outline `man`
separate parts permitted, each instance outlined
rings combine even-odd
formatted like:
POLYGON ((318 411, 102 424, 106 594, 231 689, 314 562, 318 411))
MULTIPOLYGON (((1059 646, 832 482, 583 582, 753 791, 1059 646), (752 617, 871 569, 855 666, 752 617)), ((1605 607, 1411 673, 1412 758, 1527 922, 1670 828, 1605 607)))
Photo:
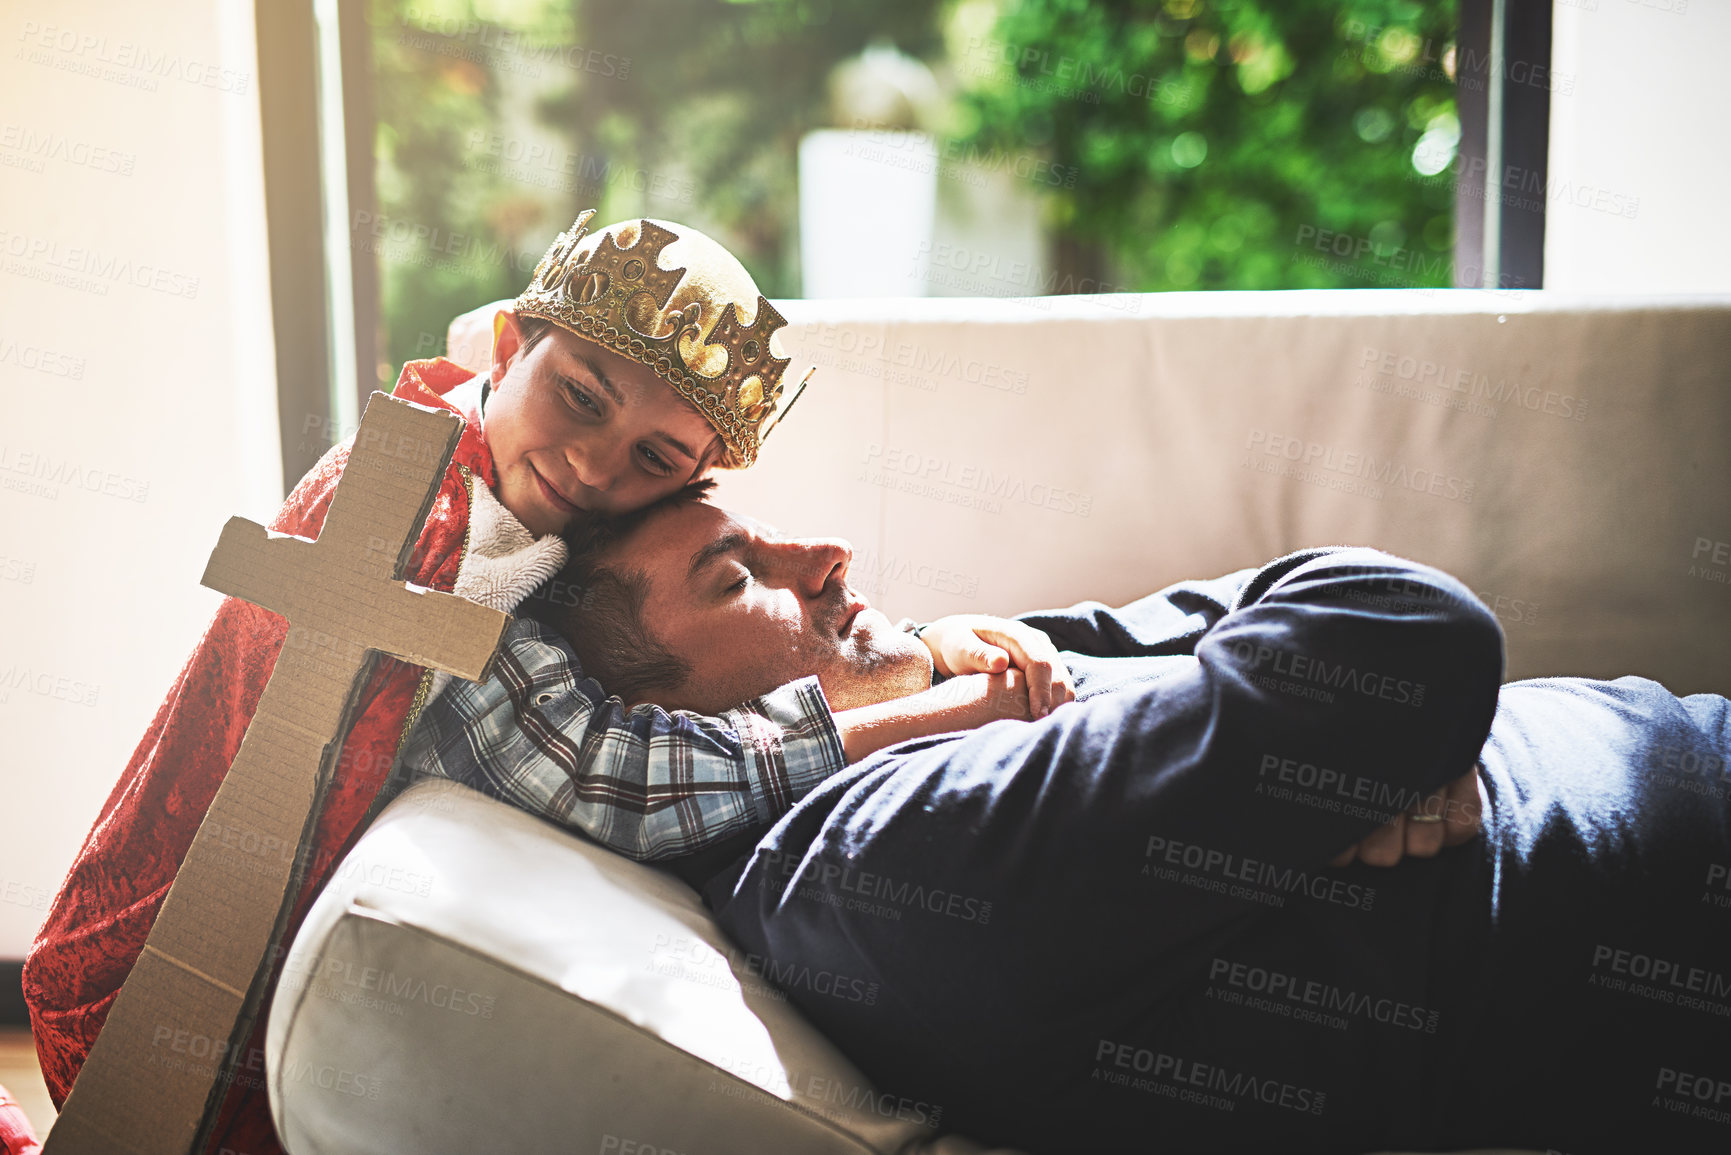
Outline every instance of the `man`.
MULTIPOLYGON (((744 947, 789 965, 860 976, 882 992, 870 1008, 798 989, 789 996, 885 1089, 942 1104, 947 1127, 1029 1151, 1318 1151, 1521 1146, 1572 1152, 1723 1151, 1731 1127, 1731 915, 1724 902, 1731 834, 1723 782, 1731 709, 1718 695, 1677 698, 1649 680, 1540 679, 1501 686, 1501 635, 1493 617, 1461 583, 1433 569, 1363 548, 1307 551, 1215 580, 1181 583, 1116 611, 1094 603, 1019 619, 1062 646, 1077 697, 1037 722, 1007 721, 892 746, 823 781, 764 833, 750 832, 693 872, 724 926, 744 947), (1328 862, 1478 760, 1486 803, 1483 839, 1385 872, 1328 862)), ((572 642, 585 667, 638 702, 702 710, 808 675, 839 701, 922 693, 933 671, 919 644, 849 590, 845 542, 789 539, 709 504, 676 499, 578 559, 574 576, 592 593, 572 642), (620 613, 647 645, 635 654, 595 645, 586 630, 599 613, 620 613)), ((1013 698, 1018 678, 998 675, 998 694, 1013 698)))

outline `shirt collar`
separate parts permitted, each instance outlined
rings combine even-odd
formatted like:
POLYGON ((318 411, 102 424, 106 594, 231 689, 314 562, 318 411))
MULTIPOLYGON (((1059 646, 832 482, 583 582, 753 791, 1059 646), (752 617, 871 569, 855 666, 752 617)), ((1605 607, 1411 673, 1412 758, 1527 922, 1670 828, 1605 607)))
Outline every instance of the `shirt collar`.
POLYGON ((497 489, 498 482, 496 468, 485 438, 479 412, 469 415, 445 400, 445 394, 472 379, 476 374, 450 360, 443 357, 405 362, 394 392, 394 396, 435 409, 443 409, 457 414, 464 419, 464 429, 452 458, 453 463, 465 465, 476 473, 490 488, 497 489))

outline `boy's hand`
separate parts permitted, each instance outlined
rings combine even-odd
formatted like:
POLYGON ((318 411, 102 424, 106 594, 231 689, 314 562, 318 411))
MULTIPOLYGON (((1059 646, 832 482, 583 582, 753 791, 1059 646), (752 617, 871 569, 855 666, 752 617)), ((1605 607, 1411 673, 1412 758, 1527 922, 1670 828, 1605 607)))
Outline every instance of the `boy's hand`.
POLYGON ((944 716, 952 729, 971 729, 1004 719, 1032 721, 1031 680, 1019 668, 1011 667, 1001 672, 964 674, 928 691, 939 705, 932 717, 944 716))
POLYGON ((909 739, 977 728, 1002 719, 1031 720, 1028 678, 1018 669, 1010 668, 996 674, 962 674, 920 693, 882 703, 847 710, 834 715, 849 765, 885 747, 909 739))
POLYGON ((972 674, 1000 674, 1014 667, 1025 675, 1030 714, 1034 720, 1045 716, 1059 706, 1075 699, 1070 672, 1045 632, 1017 621, 984 615, 962 614, 940 618, 926 627, 920 636, 931 652, 936 671, 945 676, 972 674))
POLYGON ((1476 764, 1473 770, 1431 794, 1422 802, 1377 829, 1331 861, 1331 867, 1343 867, 1357 860, 1371 866, 1386 867, 1397 865, 1406 855, 1424 858, 1434 857, 1441 849, 1467 842, 1479 833, 1482 808, 1478 780, 1478 768, 1476 764), (1411 821, 1413 816, 1422 817, 1420 822, 1411 821))

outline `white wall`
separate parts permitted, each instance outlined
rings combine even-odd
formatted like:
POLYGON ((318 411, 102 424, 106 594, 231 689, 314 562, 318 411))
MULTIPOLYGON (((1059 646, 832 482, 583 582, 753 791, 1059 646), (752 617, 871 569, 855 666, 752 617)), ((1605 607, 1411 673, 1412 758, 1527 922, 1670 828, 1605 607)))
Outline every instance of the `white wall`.
POLYGON ((825 130, 807 133, 799 143, 798 179, 802 294, 808 298, 915 296, 926 294, 919 266, 933 232, 940 164, 933 138, 918 132, 825 130))
POLYGON ((1724 89, 1725 52, 1731 48, 1731 4, 1724 0, 1558 0, 1555 13, 1544 284, 1548 288, 1578 291, 1695 291, 1731 289, 1731 222, 1724 205, 1731 182, 1731 133, 1727 128, 1724 89))
POLYGON ((267 519, 281 498, 251 0, 28 0, 6 4, 0 22, 0 425, 0 958, 22 958, 79 845, 220 598, 197 582, 223 522, 232 513, 267 519))

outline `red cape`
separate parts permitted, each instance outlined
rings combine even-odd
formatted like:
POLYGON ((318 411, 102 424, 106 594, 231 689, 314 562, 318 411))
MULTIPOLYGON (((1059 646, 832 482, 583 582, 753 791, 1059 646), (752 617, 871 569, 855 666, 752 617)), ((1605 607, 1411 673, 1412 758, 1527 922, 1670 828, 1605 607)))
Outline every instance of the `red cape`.
MULTIPOLYGON (((25 961, 23 984, 45 1082, 56 1105, 62 1104, 144 942, 257 706, 287 631, 286 619, 246 602, 227 597, 179 675, 98 816, 25 961)), ((291 938, 309 905, 360 832, 371 804, 389 773, 425 671, 421 667, 383 657, 362 690, 362 706, 339 758, 287 932, 291 938)), ((464 468, 496 487, 496 473, 477 420, 465 414, 465 427, 404 575, 406 581, 447 592, 454 588, 470 515, 464 468)), ((241 1155, 282 1155, 269 1118, 262 1050, 268 994, 250 1045, 241 1055, 208 1151, 227 1148, 241 1155)), ((350 452, 348 441, 329 450, 288 496, 271 529, 316 539, 350 452)), ((395 390, 396 397, 457 412, 442 396, 473 375, 450 361, 437 359, 406 364, 395 390)), ((269 981, 274 992, 280 958, 269 981)))

